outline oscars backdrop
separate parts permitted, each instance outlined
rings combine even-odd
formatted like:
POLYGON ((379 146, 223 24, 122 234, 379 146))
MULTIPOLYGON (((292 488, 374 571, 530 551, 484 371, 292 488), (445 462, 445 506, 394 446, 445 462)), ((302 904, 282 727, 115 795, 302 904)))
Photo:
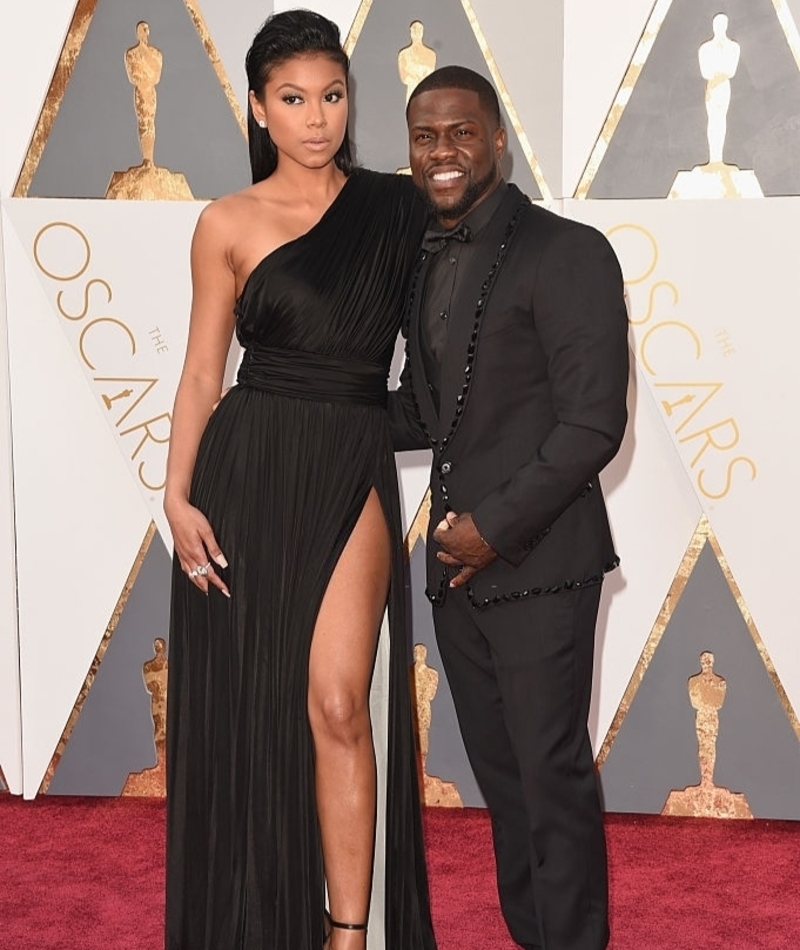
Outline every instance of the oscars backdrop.
MULTIPOLYGON (((791 485, 797 453, 797 328, 800 191, 800 0, 507 0, 319 0, 311 6, 338 21, 352 58, 353 130, 363 165, 406 173, 405 103, 415 85, 435 67, 457 62, 479 70, 496 85, 510 137, 505 172, 537 202, 606 232, 624 267, 631 324, 630 424, 621 453, 602 475, 622 566, 606 580, 598 634, 591 728, 608 810, 739 818, 800 818, 800 692, 791 543, 800 531, 791 485)), ((6 90, 0 174, 0 788, 18 794, 162 795, 171 539, 161 506, 172 401, 181 367, 190 297, 188 246, 202 204, 249 182, 243 111, 247 97, 242 64, 251 37, 269 10, 251 0, 48 0, 0 14, 0 87, 6 90)), ((399 459, 408 555, 415 687, 422 775, 428 804, 454 806, 483 804, 463 750, 424 595, 427 454, 399 459)), ((240 354, 231 348, 230 377, 240 354)))

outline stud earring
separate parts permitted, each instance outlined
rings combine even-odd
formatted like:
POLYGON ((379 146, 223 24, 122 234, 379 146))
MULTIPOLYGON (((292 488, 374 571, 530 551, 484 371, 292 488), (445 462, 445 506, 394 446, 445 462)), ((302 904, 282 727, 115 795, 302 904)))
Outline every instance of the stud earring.
POLYGON ((265 129, 266 127, 266 123, 263 119, 258 121, 260 128, 265 129))

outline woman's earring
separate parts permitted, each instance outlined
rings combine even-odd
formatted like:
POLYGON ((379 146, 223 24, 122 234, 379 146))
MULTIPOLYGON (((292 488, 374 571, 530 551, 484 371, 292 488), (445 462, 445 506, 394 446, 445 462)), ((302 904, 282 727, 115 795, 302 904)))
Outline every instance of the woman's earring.
POLYGON ((266 123, 263 119, 258 121, 258 126, 259 124, 260 128, 265 129, 266 127, 266 123))

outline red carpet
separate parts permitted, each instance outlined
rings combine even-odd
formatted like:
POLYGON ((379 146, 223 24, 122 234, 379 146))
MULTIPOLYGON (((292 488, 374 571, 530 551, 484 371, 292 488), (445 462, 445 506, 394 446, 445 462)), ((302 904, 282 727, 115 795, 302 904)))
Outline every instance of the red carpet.
MULTIPOLYGON (((800 823, 715 821, 615 815, 607 820, 610 859, 613 950, 798 950, 800 946, 800 823)), ((162 950, 163 873, 162 860, 164 807, 160 800, 40 798, 30 803, 4 795, 0 797, 0 950, 162 950)), ((427 810, 426 823, 434 914, 440 950, 514 950, 500 917, 494 884, 489 825, 484 812, 469 810, 427 810)))

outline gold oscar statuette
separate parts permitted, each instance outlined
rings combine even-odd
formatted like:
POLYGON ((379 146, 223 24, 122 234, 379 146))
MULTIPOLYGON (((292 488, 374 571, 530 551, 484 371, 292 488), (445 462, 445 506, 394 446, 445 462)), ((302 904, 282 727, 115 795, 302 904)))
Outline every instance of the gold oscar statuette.
POLYGON ((146 200, 193 200, 193 196, 184 175, 155 164, 154 158, 156 135, 157 86, 161 79, 163 60, 163 53, 149 43, 150 29, 148 23, 141 21, 136 26, 137 43, 125 52, 125 66, 128 78, 134 89, 134 108, 137 120, 142 160, 141 164, 113 174, 106 193, 106 198, 113 199, 146 200))
POLYGON ((166 793, 166 724, 168 661, 166 655, 166 644, 163 638, 157 638, 154 642, 154 656, 142 665, 145 687, 151 696, 151 715, 153 722, 153 730, 157 759, 156 765, 137 773, 130 773, 122 792, 123 796, 138 796, 163 797, 166 793))
POLYGON ((409 31, 411 40, 409 45, 400 50, 398 57, 398 69, 401 81, 406 86, 406 105, 413 91, 422 80, 435 70, 437 58, 435 50, 425 45, 423 41, 424 27, 422 21, 416 20, 411 23, 409 31))
MULTIPOLYGON (((409 31, 411 41, 409 45, 401 49, 398 55, 397 61, 399 76, 406 90, 405 100, 407 104, 416 86, 425 78, 436 69, 437 56, 436 51, 423 43, 424 25, 420 20, 414 20, 410 25, 409 31)), ((398 174, 411 174, 410 167, 402 167, 396 170, 398 174)))
POLYGON ((706 650, 700 656, 701 671, 688 679, 688 691, 691 704, 695 710, 695 725, 697 736, 701 784, 670 792, 661 815, 749 819, 753 817, 744 794, 736 793, 714 784, 714 772, 716 761, 716 746, 719 729, 719 711, 724 704, 727 688, 725 679, 713 671, 714 655, 706 650))
POLYGON ((699 47, 698 56, 701 75, 706 81, 707 136, 709 151, 709 160, 706 164, 694 166, 691 171, 680 171, 673 184, 669 198, 761 198, 763 193, 753 170, 740 168, 734 164, 725 163, 723 155, 727 129, 727 119, 731 98, 731 80, 737 72, 741 51, 740 44, 728 38, 729 17, 719 12, 712 20, 713 37, 699 47))
POLYGON ((414 663, 413 672, 419 745, 422 768, 424 799, 426 805, 446 807, 463 807, 463 803, 455 783, 444 781, 437 777, 429 776, 427 772, 427 760, 430 744, 430 730, 432 718, 432 701, 437 691, 439 675, 437 671, 426 664, 427 648, 422 644, 416 644, 414 648, 414 663))

